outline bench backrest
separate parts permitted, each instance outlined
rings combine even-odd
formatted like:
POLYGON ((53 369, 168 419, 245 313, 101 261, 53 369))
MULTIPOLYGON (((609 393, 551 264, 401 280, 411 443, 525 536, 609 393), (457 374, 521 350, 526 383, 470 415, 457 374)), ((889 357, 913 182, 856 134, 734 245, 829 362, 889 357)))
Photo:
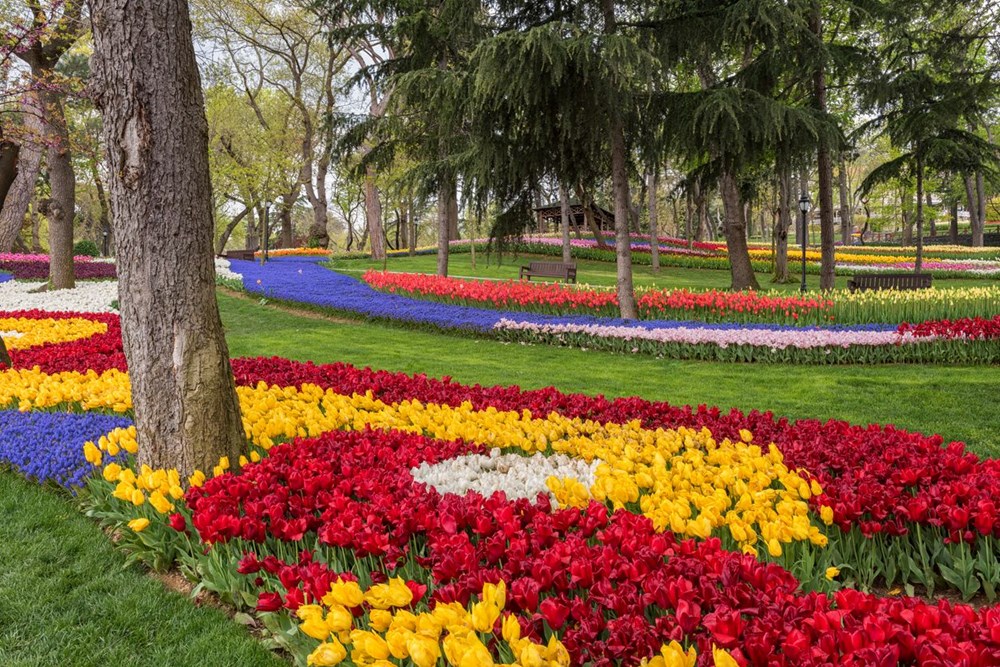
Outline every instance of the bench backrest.
POLYGON ((529 269, 532 274, 551 276, 566 276, 571 274, 575 274, 576 268, 575 264, 567 264, 556 262, 530 262, 529 269))
POLYGON ((917 274, 911 273, 878 273, 874 274, 856 274, 852 279, 853 286, 858 289, 912 289, 929 288, 932 283, 932 275, 928 273, 917 274))

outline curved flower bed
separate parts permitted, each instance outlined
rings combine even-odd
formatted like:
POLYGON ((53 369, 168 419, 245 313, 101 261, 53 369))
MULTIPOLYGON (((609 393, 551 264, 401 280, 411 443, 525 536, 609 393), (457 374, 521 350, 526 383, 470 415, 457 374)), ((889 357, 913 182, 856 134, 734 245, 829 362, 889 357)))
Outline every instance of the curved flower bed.
POLYGON ((1000 483, 1000 465, 965 453, 962 445, 886 427, 781 420, 767 414, 672 406, 630 398, 614 400, 511 387, 482 387, 335 364, 322 366, 274 358, 233 360, 247 433, 254 445, 240 462, 221 461, 210 477, 198 472, 185 484, 177 472, 135 467, 136 431, 100 412, 129 413, 128 378, 118 367, 94 373, 88 366, 92 338, 60 341, 60 329, 45 324, 46 318, 89 318, 113 331, 112 316, 1 313, 26 330, 33 320, 47 327, 52 343, 31 332, 35 346, 16 352, 45 358, 45 349, 60 347, 68 362, 58 373, 20 367, 0 372, 0 406, 18 406, 21 411, 0 412, 0 456, 31 476, 77 485, 81 455, 101 474, 88 480, 90 513, 121 531, 122 544, 152 565, 178 564, 235 606, 253 607, 271 634, 302 662, 318 665, 395 659, 406 664, 640 664, 793 665, 949 664, 990 665, 1000 662, 1000 609, 895 597, 882 598, 840 587, 840 583, 949 585, 967 595, 982 591, 992 598, 1000 567, 1000 519, 991 493, 1000 483), (558 507, 543 494, 534 500, 441 493, 414 478, 413 469, 495 447, 527 455, 556 453, 598 462, 589 488, 574 477, 547 480, 558 507), (50 413, 54 407, 87 414, 50 413))
POLYGON ((689 358, 728 361, 766 361, 796 363, 865 363, 936 362, 993 363, 1000 360, 1000 347, 994 341, 971 341, 966 339, 926 338, 916 341, 893 325, 872 324, 815 328, 768 324, 738 324, 664 320, 630 321, 584 315, 554 315, 506 311, 426 301, 377 291, 354 278, 325 269, 312 258, 280 258, 262 266, 253 262, 233 261, 233 270, 243 275, 243 284, 248 291, 272 298, 329 308, 356 316, 488 335, 513 342, 574 345, 627 353, 646 353, 685 359, 689 358))

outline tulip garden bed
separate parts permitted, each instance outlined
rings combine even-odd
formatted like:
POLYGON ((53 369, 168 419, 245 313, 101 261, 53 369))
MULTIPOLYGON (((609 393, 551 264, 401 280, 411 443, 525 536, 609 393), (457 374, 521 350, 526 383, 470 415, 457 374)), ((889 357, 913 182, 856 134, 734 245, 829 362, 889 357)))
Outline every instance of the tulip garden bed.
POLYGON ((994 664, 1000 663, 1000 608, 863 593, 852 588, 950 589, 960 596, 993 599, 1000 574, 1000 518, 994 500, 1000 465, 967 453, 961 445, 895 428, 802 420, 794 423, 763 413, 681 407, 634 398, 608 399, 505 386, 486 387, 336 364, 317 365, 270 357, 233 361, 250 448, 247 456, 184 480, 175 472, 136 468, 134 431, 118 419, 129 419, 130 403, 116 316, 105 314, 4 313, 6 329, 22 333, 0 384, 0 405, 8 406, 4 459, 30 476, 71 484, 88 475, 84 499, 89 513, 119 533, 121 546, 152 567, 177 567, 225 601, 256 616, 297 661, 320 665, 386 659, 430 666, 442 656, 455 664, 639 664, 644 658, 665 665, 994 664), (510 479, 493 482, 502 493, 451 494, 415 480, 413 469, 438 470, 420 479, 446 479, 495 447, 519 457, 560 455, 593 464, 591 480, 583 470, 543 480, 542 494, 519 498, 537 464, 504 464, 510 479), (40 439, 31 433, 51 427, 75 436, 40 439))
POLYGON ((316 257, 282 257, 263 264, 233 260, 231 270, 242 276, 244 289, 269 299, 309 305, 360 318, 495 338, 515 343, 565 345, 632 354, 641 353, 676 359, 698 359, 718 361, 826 364, 937 363, 995 363, 1000 361, 1000 319, 984 320, 977 318, 917 327, 878 323, 805 327, 792 325, 666 320, 629 321, 584 314, 564 315, 504 310, 437 302, 380 292, 359 280, 324 268, 316 257))
MULTIPOLYGON (((49 276, 49 257, 45 255, 35 255, 0 253, 0 272, 8 273, 12 275, 14 279, 25 280, 47 280, 49 276)), ((74 261, 74 276, 80 280, 116 278, 116 268, 113 262, 100 261, 88 256, 75 256, 74 261)))

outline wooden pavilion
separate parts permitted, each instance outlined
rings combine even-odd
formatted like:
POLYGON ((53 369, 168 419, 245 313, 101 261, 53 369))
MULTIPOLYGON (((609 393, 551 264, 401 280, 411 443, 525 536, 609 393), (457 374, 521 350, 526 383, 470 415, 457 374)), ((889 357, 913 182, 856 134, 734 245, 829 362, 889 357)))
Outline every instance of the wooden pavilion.
MULTIPOLYGON (((557 202, 552 204, 537 207, 533 209, 537 220, 537 232, 542 233, 559 230, 561 223, 561 205, 557 202)), ((613 232, 615 224, 614 214, 593 203, 590 207, 594 214, 594 220, 602 232, 613 232)), ((584 214, 584 206, 579 202, 575 201, 570 203, 570 226, 578 230, 587 230, 584 214)))

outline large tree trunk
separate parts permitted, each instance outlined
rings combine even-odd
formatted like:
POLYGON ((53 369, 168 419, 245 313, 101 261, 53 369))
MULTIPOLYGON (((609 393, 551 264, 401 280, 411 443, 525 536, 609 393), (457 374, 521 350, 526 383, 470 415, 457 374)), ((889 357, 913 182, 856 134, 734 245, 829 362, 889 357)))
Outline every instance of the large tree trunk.
POLYGON ((658 187, 658 174, 655 170, 648 174, 648 195, 650 239, 651 265, 653 273, 658 273, 660 269, 659 252, 659 244, 658 240, 659 234, 658 215, 656 194, 658 187))
POLYGON ((570 227, 571 209, 568 194, 564 185, 560 183, 559 188, 559 193, 561 212, 561 217, 562 257, 563 263, 570 263, 572 259, 570 232, 570 227))
POLYGON ((61 100, 58 94, 51 92, 41 92, 41 98, 45 111, 45 123, 48 142, 47 163, 51 196, 47 203, 45 214, 48 220, 49 251, 50 259, 49 289, 67 289, 75 287, 73 256, 75 201, 75 174, 72 162, 68 130, 61 100))
POLYGON ((631 252, 631 241, 629 224, 630 212, 630 203, 627 166, 627 157, 623 126, 620 119, 613 117, 611 126, 612 180, 615 200, 614 204, 616 241, 616 262, 617 272, 616 285, 620 314, 623 319, 637 319, 638 315, 633 283, 631 252))
POLYGON ((19 155, 16 175, 7 192, 0 215, 0 252, 10 252, 19 233, 24 224, 26 214, 35 193, 35 186, 40 172, 43 148, 41 143, 44 130, 42 122, 40 104, 35 96, 26 96, 21 105, 24 115, 24 123, 30 139, 21 145, 19 155))
MULTIPOLYGON (((833 208, 833 185, 832 162, 830 147, 825 135, 821 135, 818 146, 817 155, 818 174, 817 178, 820 215, 820 235, 821 255, 820 290, 832 290, 835 286, 835 234, 833 208)), ((816 109, 825 116, 827 110, 826 72, 825 65, 820 64, 814 73, 814 94, 816 109)), ((823 29, 819 3, 814 1, 810 19, 811 29, 819 42, 824 38, 822 34, 823 29)))
POLYGON ((592 199, 589 192, 579 185, 577 187, 577 194, 580 200, 583 211, 584 220, 585 224, 593 235, 598 249, 608 249, 608 246, 599 226, 596 222, 592 199))
POLYGON ((841 224, 841 240, 844 245, 849 245, 851 241, 851 235, 853 231, 853 207, 850 202, 848 180, 846 157, 841 153, 838 170, 839 182, 839 197, 841 224))
POLYGON ((97 90, 96 102, 104 114, 103 133, 108 152, 113 219, 118 247, 119 296, 125 353, 129 370, 139 446, 138 460, 155 468, 177 468, 182 475, 212 468, 223 455, 234 461, 245 450, 244 431, 215 292, 212 244, 212 209, 208 159, 208 136, 201 82, 193 48, 187 2, 183 0, 91 0, 95 51, 93 69, 97 90))
POLYGON ((367 223, 371 236, 371 256, 373 260, 381 261, 386 259, 386 251, 384 239, 381 203, 375 180, 375 168, 369 165, 366 170, 364 181, 365 212, 367 223))
POLYGON ((759 288, 749 255, 746 234, 746 224, 741 197, 735 178, 731 173, 724 171, 720 179, 720 185, 725 217, 723 229, 727 244, 732 278, 730 290, 737 291, 759 288))

